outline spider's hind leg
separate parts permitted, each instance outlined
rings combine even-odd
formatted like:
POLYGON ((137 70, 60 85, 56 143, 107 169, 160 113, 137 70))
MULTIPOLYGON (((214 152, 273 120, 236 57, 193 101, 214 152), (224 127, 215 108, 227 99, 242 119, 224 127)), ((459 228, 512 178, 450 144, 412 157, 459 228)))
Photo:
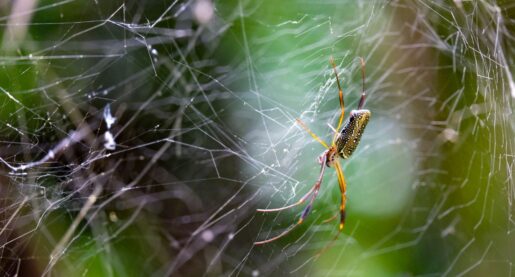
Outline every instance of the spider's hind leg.
POLYGON ((292 208, 302 204, 306 201, 308 197, 312 194, 316 187, 316 183, 304 196, 295 203, 285 206, 277 208, 265 209, 258 209, 255 211, 260 212, 266 213, 269 212, 275 212, 284 210, 292 208))
POLYGON ((313 204, 318 194, 323 178, 325 170, 326 165, 324 161, 321 165, 320 175, 312 189, 305 195, 296 203, 291 205, 280 208, 272 209, 263 209, 257 210, 263 212, 269 212, 278 211, 290 208, 300 204, 306 200, 310 195, 311 197, 310 202, 304 209, 300 218, 298 222, 280 234, 276 236, 266 240, 260 241, 253 243, 256 245, 260 245, 268 243, 276 240, 286 235, 299 225, 303 223, 304 219, 308 216, 311 210, 313 204))
MULTIPOLYGON (((341 166, 338 160, 335 163, 335 168, 337 175, 340 189, 341 193, 340 218, 339 228, 337 233, 329 243, 321 250, 316 254, 316 258, 320 256, 332 246, 338 238, 342 232, 344 227, 346 215, 346 184, 341 166)), ((331 221, 337 217, 337 214, 325 221, 327 222, 331 221)))
POLYGON ((260 245, 268 243, 276 240, 288 234, 289 233, 298 226, 304 222, 304 220, 309 214, 311 210, 314 201, 317 195, 320 188, 320 185, 321 179, 320 182, 316 183, 312 195, 310 192, 311 196, 311 199, 309 203, 304 209, 300 218, 297 223, 293 225, 278 235, 269 239, 261 241, 255 242, 254 241, 254 245, 260 245))

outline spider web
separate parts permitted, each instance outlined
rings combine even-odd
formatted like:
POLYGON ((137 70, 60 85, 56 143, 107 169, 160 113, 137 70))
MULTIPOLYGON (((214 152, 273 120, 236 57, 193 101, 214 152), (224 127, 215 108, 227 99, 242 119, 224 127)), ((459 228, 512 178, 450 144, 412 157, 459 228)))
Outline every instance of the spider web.
POLYGON ((23 0, 0 4, 2 32, 0 87, 1 165, 0 254, 2 275, 88 275, 95 276, 188 275, 321 275, 336 276, 435 275, 512 276, 513 266, 514 137, 515 119, 512 112, 515 87, 513 80, 515 5, 506 1, 327 1, 316 3, 309 1, 135 1, 50 1, 23 0), (339 115, 337 88, 329 59, 334 56, 343 87, 347 115, 357 107, 361 89, 359 56, 366 60, 366 105, 373 114, 357 151, 342 164, 348 187, 347 221, 344 231, 322 255, 317 256, 338 232, 337 221, 323 222, 339 212, 340 194, 333 168, 327 168, 320 193, 307 220, 284 238, 256 247, 253 243, 279 234, 297 222, 303 207, 272 213, 256 213, 256 208, 276 208, 294 203, 311 188, 319 173, 316 158, 325 149, 294 122, 299 117, 325 141, 330 141, 339 115))

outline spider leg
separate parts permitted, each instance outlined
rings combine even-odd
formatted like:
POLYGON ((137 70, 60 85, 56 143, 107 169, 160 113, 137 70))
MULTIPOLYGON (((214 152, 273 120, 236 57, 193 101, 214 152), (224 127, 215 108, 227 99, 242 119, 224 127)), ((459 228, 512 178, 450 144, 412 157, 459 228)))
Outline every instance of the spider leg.
MULTIPOLYGON (((334 163, 338 179, 340 189, 341 193, 340 218, 340 220, 339 229, 337 233, 333 238, 323 249, 318 252, 315 256, 318 257, 321 255, 331 247, 335 242, 337 240, 343 229, 345 221, 345 216, 346 194, 346 184, 341 166, 338 160, 334 163)), ((337 217, 335 216, 331 218, 328 220, 332 220, 337 217)))
POLYGON ((306 194, 295 203, 283 207, 268 209, 258 209, 255 211, 260 212, 265 212, 263 213, 270 212, 275 212, 284 210, 295 207, 305 202, 315 189, 317 184, 315 184, 306 194))
POLYGON ((298 222, 290 227, 286 230, 280 234, 276 236, 266 240, 255 242, 254 241, 254 245, 260 245, 268 243, 276 240, 288 234, 289 233, 298 226, 303 223, 304 219, 308 216, 312 206, 312 204, 318 193, 319 186, 318 186, 311 198, 310 202, 305 208, 302 213, 301 217, 298 222))
POLYGON ((336 214, 327 219, 322 221, 323 224, 328 223, 332 221, 337 218, 338 214, 336 214))
MULTIPOLYGON (((335 62, 334 61, 333 57, 331 57, 330 60, 331 65, 332 65, 339 91, 339 99, 341 111, 338 123, 336 130, 340 130, 340 128, 342 124, 345 112, 344 103, 343 93, 337 71, 335 62)), ((338 132, 336 132, 333 138, 332 145, 334 145, 338 136, 338 132)))
POLYGON ((358 105, 358 109, 362 109, 364 105, 366 99, 365 84, 365 62, 363 58, 361 56, 360 58, 361 67, 362 77, 362 92, 360 100, 358 105))
POLYGON ((346 212, 345 207, 346 209, 346 200, 347 202, 346 193, 346 183, 342 169, 339 160, 336 160, 335 164, 335 168, 337 173, 338 179, 341 195, 340 216, 339 232, 343 229, 345 222, 346 212))
MULTIPOLYGON (((310 212, 315 199, 316 199, 317 195, 318 195, 321 184, 322 178, 321 179, 320 177, 315 186, 314 192, 311 196, 311 198, 309 203, 304 209, 300 219, 299 220, 298 224, 301 224, 304 220, 309 214, 310 212)), ((323 172, 325 167, 323 164, 322 167, 321 177, 323 177, 323 172)))
POLYGON ((312 189, 302 198, 307 198, 307 196, 311 195, 311 198, 309 203, 305 208, 303 211, 301 216, 298 222, 280 234, 276 236, 266 240, 254 242, 254 245, 260 245, 268 243, 276 240, 286 235, 290 232, 296 227, 303 223, 304 219, 308 216, 314 201, 315 200, 320 188, 325 170, 325 162, 321 164, 321 169, 319 177, 312 189))
POLYGON ((327 149, 329 149, 328 145, 322 140, 311 131, 300 119, 296 119, 296 122, 302 127, 317 141, 321 144, 327 149))
POLYGON ((278 235, 269 239, 261 241, 254 242, 254 245, 262 245, 276 240, 286 235, 291 232, 294 228, 298 226, 301 223, 296 223, 298 224, 293 225, 285 231, 278 235))

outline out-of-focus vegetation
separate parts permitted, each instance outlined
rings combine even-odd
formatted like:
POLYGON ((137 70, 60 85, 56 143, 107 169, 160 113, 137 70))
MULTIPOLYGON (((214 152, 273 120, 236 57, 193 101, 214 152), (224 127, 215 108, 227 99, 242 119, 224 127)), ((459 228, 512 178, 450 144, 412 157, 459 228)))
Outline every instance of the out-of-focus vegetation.
POLYGON ((321 2, 293 1, 62 1, 21 0, 0 4, 2 48, 0 62, 0 156, 5 162, 1 170, 0 240, 4 250, 0 260, 3 275, 111 276, 172 275, 352 275, 365 276, 440 275, 507 276, 513 271, 513 146, 514 48, 514 5, 506 1, 453 1, 443 3, 428 1, 325 1, 321 2), (366 59, 367 107, 373 114, 358 150, 351 159, 342 162, 348 186, 347 222, 343 233, 319 259, 314 256, 330 242, 337 232, 337 222, 322 223, 339 211, 340 195, 334 170, 329 168, 312 212, 304 224, 284 238, 263 246, 253 246, 253 242, 276 235, 297 221, 302 207, 275 214, 256 214, 255 208, 278 207, 296 202, 311 186, 319 173, 316 158, 324 149, 293 122, 299 117, 327 142, 333 137, 329 124, 336 125, 339 109, 337 89, 328 58, 334 56, 343 85, 347 114, 357 106, 362 85, 358 57, 366 59), (88 134, 42 165, 15 172, 6 164, 21 165, 41 159, 75 130, 83 130, 88 134), (118 147, 113 151, 104 148, 104 133, 112 130, 118 147), (104 110, 109 105, 117 120, 111 130, 106 127, 104 110))

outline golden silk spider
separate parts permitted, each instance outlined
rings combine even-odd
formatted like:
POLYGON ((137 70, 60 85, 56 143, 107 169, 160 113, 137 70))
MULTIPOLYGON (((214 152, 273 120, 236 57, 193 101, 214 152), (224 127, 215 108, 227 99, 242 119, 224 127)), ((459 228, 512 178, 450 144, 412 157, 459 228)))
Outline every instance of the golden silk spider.
MULTIPOLYGON (((370 118, 371 113, 368 109, 363 109, 366 97, 365 88, 365 61, 360 57, 362 80, 362 94, 358 105, 358 109, 350 111, 350 116, 344 127, 339 131, 342 125, 345 110, 343 92, 340 83, 334 59, 331 57, 330 61, 335 75, 339 91, 339 99, 341 111, 338 123, 337 128, 333 130, 335 132, 330 146, 311 131, 299 118, 295 121, 312 136, 317 141, 327 149, 319 156, 318 161, 321 166, 319 177, 311 189, 295 203, 287 206, 269 209, 257 209, 258 212, 275 212, 285 210, 302 204, 309 199, 309 203, 304 209, 298 222, 283 232, 276 236, 262 241, 258 241, 253 244, 258 245, 262 245, 276 240, 286 235, 296 227, 301 224, 309 214, 320 189, 326 167, 334 166, 337 174, 341 196, 341 203, 339 208, 340 220, 338 232, 332 241, 334 241, 344 228, 346 213, 346 183, 339 158, 348 159, 353 153, 357 147, 363 134, 365 128, 370 118)), ((336 215, 325 221, 326 222, 330 221, 338 215, 336 215)))

